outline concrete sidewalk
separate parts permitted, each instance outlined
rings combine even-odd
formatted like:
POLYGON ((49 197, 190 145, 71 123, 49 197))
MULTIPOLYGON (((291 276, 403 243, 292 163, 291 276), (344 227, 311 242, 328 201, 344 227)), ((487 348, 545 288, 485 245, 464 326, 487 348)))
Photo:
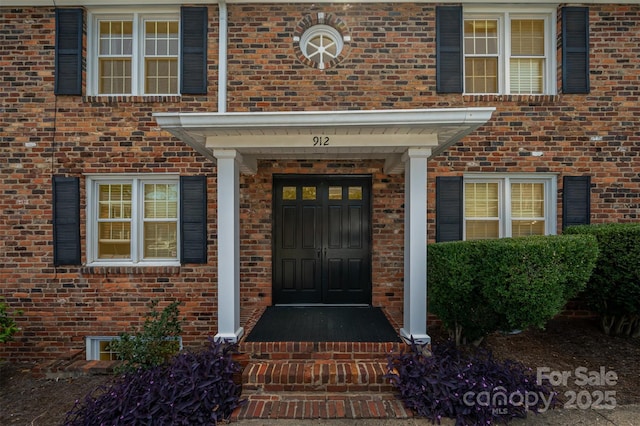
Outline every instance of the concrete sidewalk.
MULTIPOLYGON (((588 426, 640 426, 640 405, 617 406, 614 410, 603 410, 557 409, 539 415, 529 414, 527 418, 515 420, 508 424, 515 426, 567 426, 571 425, 588 426)), ((269 420, 261 419, 237 421, 233 423, 238 425, 269 426, 313 426, 318 425, 341 426, 424 426, 433 424, 427 419, 413 418, 401 420, 377 419, 344 419, 288 420, 279 419, 269 420)), ((450 419, 446 419, 440 424, 449 426, 456 423, 450 419)))

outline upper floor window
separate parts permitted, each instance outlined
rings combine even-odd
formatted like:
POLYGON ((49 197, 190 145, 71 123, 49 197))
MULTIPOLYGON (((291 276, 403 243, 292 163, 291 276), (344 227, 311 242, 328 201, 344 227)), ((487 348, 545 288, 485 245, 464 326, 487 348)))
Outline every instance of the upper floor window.
POLYGON ((178 236, 179 186, 177 178, 169 177, 93 177, 89 179, 87 195, 90 208, 87 222, 88 258, 90 262, 113 262, 134 264, 148 262, 167 262, 178 261, 178 236))
POLYGON ((466 240, 555 234, 555 177, 516 176, 492 177, 464 177, 464 232, 466 240))
POLYGON ((180 18, 179 14, 144 14, 140 13, 122 14, 104 14, 94 13, 92 17, 89 33, 91 42, 90 49, 91 54, 88 60, 90 92, 101 95, 162 95, 179 93, 179 80, 180 18))
POLYGON ((555 70, 554 49, 555 35, 553 13, 514 13, 510 12, 498 13, 473 13, 465 9, 463 30, 464 66, 464 93, 483 94, 553 94, 555 89, 554 68, 555 70))

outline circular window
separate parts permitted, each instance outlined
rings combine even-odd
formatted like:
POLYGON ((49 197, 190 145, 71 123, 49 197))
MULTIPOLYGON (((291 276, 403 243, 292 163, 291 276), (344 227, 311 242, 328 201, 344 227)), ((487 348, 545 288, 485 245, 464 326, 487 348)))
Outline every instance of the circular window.
POLYGON ((351 39, 347 25, 335 15, 331 13, 318 12, 304 16, 298 23, 293 34, 293 46, 297 59, 307 66, 322 70, 330 69, 340 63, 348 53, 351 39))
POLYGON ((320 69, 325 69, 331 61, 335 60, 339 56, 342 51, 344 44, 342 35, 334 28, 328 25, 320 24, 309 27, 303 34, 300 39, 300 48, 305 57, 314 63, 320 69))

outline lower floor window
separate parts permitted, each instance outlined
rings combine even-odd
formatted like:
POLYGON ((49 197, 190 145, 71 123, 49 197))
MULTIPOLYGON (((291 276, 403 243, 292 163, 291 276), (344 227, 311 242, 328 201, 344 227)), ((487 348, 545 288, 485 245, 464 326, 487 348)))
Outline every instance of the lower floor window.
MULTIPOLYGON (((118 353, 111 349, 111 342, 118 339, 118 337, 106 336, 91 336, 86 338, 86 360, 110 361, 114 361, 118 360, 118 353)), ((178 336, 177 340, 179 344, 179 350, 183 349, 182 341, 182 337, 178 336)))
POLYGON ((90 209, 88 224, 88 244, 90 261, 123 262, 130 263, 168 261, 176 261, 178 257, 178 233, 179 187, 177 178, 139 176, 141 177, 118 177, 90 178, 87 192, 90 209))
POLYGON ((556 191, 555 176, 533 177, 519 176, 497 176, 493 177, 479 176, 465 176, 464 182, 464 232, 466 240, 499 238, 504 237, 516 237, 532 235, 546 235, 555 233, 555 223, 556 201, 553 195, 556 191))
POLYGON ((117 353, 110 349, 110 343, 117 337, 110 337, 101 336, 97 337, 86 337, 86 359, 91 360, 110 361, 117 360, 117 353))

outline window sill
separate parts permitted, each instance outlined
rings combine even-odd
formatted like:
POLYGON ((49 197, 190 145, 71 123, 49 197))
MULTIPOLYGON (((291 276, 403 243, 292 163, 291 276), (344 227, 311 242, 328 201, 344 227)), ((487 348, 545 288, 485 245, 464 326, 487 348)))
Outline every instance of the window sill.
POLYGON ((511 94, 463 94, 463 98, 465 102, 511 102, 519 104, 536 105, 551 104, 557 102, 559 99, 558 95, 538 94, 533 95, 511 94))
POLYGON ((94 263, 85 265, 81 269, 81 273, 84 275, 179 275, 181 267, 179 263, 149 264, 139 264, 135 265, 129 264, 115 264, 94 263))
POLYGON ((119 103, 174 103, 182 101, 182 95, 96 95, 94 96, 83 96, 83 102, 90 103, 118 104, 119 103))

